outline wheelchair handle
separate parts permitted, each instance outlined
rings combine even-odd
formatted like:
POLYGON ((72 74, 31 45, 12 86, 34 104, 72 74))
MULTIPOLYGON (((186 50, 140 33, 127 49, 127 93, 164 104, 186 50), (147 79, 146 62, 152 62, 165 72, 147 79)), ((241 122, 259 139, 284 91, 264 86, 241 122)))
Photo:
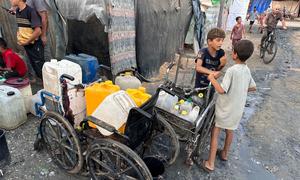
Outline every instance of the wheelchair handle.
POLYGON ((62 74, 60 77, 60 79, 61 81, 65 79, 69 79, 69 80, 73 81, 76 79, 72 76, 67 74, 62 74))
POLYGON ((108 71, 111 71, 111 68, 108 66, 101 64, 98 66, 98 69, 104 69, 108 71))

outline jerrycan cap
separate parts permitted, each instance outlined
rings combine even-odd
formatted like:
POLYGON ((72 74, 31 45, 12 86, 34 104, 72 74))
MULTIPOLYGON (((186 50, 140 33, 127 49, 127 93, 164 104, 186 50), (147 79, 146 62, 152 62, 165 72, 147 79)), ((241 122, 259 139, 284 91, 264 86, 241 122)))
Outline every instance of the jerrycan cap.
POLYGON ((9 91, 8 93, 7 91, 7 96, 11 96, 15 95, 15 92, 11 91, 9 91))

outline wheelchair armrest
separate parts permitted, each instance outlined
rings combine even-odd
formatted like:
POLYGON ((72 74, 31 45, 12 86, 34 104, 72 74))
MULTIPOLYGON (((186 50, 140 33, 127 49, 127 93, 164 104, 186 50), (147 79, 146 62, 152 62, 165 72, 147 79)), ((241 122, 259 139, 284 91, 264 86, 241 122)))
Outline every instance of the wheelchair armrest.
POLYGON ((119 132, 115 129, 116 128, 107 123, 99 119, 92 116, 88 116, 84 118, 84 120, 89 121, 90 121, 98 126, 99 126, 104 129, 110 132, 117 133, 119 132))

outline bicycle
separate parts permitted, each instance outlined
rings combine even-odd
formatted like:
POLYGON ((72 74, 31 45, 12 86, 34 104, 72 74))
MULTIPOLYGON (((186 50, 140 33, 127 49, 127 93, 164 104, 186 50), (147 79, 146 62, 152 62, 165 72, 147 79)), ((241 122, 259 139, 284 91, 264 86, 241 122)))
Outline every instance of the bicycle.
POLYGON ((278 48, 278 46, 276 42, 275 30, 271 31, 273 32, 268 33, 268 35, 267 37, 261 45, 260 50, 260 58, 262 58, 264 63, 266 64, 270 64, 268 63, 272 62, 276 55, 278 48))

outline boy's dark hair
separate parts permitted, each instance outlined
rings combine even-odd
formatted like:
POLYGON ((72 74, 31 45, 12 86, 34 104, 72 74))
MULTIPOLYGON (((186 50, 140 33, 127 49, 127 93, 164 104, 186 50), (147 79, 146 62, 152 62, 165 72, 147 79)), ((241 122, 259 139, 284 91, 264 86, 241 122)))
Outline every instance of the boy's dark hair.
POLYGON ((0 38, 0 47, 6 49, 7 49, 7 45, 6 41, 2 38, 0 38))
POLYGON ((237 16, 236 19, 237 22, 241 17, 242 16, 237 16))
POLYGON ((213 40, 217 38, 223 38, 224 40, 225 36, 225 33, 223 29, 218 28, 214 28, 210 30, 207 35, 207 40, 213 40))
POLYGON ((234 52, 238 54, 237 55, 240 61, 244 62, 252 55, 254 50, 254 46, 252 42, 249 40, 241 40, 237 42, 234 46, 234 52))

